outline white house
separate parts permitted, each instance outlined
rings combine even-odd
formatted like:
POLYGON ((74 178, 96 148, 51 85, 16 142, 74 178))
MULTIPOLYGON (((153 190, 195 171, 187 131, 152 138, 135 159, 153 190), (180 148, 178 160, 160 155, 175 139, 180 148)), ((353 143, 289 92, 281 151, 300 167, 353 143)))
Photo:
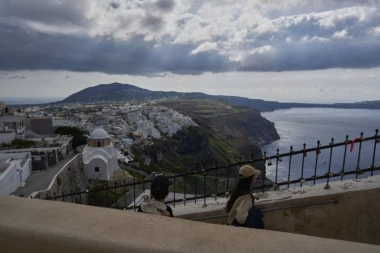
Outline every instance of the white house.
POLYGON ((23 153, 14 153, 0 154, 0 195, 9 195, 15 191, 21 186, 22 186, 25 181, 29 176, 31 172, 32 168, 31 163, 31 155, 28 151, 23 153))
POLYGON ((117 152, 113 145, 110 141, 110 137, 106 131, 100 128, 96 128, 90 135, 88 139, 88 143, 84 149, 83 154, 84 172, 88 179, 107 180, 111 177, 114 171, 118 169, 118 163, 117 152))

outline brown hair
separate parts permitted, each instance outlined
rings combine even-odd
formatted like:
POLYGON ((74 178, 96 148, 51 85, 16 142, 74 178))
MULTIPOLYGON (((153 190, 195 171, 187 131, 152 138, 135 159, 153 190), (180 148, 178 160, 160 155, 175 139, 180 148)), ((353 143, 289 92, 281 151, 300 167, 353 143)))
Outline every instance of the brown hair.
POLYGON ((243 195, 248 194, 252 191, 251 190, 250 188, 252 183, 253 178, 253 174, 252 176, 245 178, 240 178, 236 187, 232 192, 231 196, 228 201, 225 209, 228 214, 231 210, 237 198, 238 198, 243 195))

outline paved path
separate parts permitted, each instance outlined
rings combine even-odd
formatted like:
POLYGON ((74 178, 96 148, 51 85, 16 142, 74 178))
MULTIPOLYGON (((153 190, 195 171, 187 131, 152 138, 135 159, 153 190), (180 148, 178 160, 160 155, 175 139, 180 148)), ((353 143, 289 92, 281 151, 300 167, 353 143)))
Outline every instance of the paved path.
POLYGON ((39 191, 45 190, 49 185, 51 181, 58 171, 69 161, 77 154, 72 154, 65 159, 61 161, 60 161, 55 165, 50 167, 45 170, 44 170, 33 172, 31 174, 27 179, 25 183, 26 183, 24 187, 23 187, 18 188, 14 193, 11 194, 19 196, 22 195, 25 197, 27 197, 34 192, 39 191))

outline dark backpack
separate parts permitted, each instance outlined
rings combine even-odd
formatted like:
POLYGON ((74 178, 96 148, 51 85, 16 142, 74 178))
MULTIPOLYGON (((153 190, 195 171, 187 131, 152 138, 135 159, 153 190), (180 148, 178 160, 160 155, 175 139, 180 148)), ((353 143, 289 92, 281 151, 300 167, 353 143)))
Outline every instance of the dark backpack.
POLYGON ((236 217, 234 220, 231 225, 242 227, 254 228, 259 229, 264 229, 264 222, 262 218, 264 217, 264 215, 260 208, 254 206, 254 199, 252 195, 251 194, 252 200, 252 208, 249 210, 247 219, 245 223, 243 224, 241 224, 237 222, 236 217))

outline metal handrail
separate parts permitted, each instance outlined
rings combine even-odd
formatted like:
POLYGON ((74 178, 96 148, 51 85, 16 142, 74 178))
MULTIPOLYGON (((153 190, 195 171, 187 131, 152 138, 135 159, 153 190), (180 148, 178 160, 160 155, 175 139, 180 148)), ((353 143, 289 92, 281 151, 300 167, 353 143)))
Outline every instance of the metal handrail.
MULTIPOLYGON (((356 179, 361 174, 369 172, 372 176, 374 172, 380 170, 379 164, 375 164, 376 150, 377 145, 380 141, 379 133, 377 128, 374 136, 363 138, 363 133, 360 134, 360 138, 349 140, 347 135, 344 142, 334 143, 333 137, 328 145, 321 146, 319 140, 316 147, 306 149, 306 144, 303 145, 303 149, 294 151, 292 146, 289 152, 280 154, 278 149, 276 155, 267 156, 266 151, 261 158, 253 159, 253 154, 251 160, 243 161, 239 160, 238 162, 232 163, 228 160, 226 165, 219 166, 216 163, 213 167, 172 175, 168 175, 168 178, 173 180, 174 184, 174 200, 166 202, 175 204, 182 201, 185 206, 187 201, 202 199, 206 206, 206 198, 229 195, 230 187, 230 180, 235 179, 230 172, 234 170, 236 173, 238 167, 244 164, 254 164, 258 162, 269 162, 274 159, 276 160, 276 173, 274 182, 272 181, 266 182, 266 170, 263 171, 262 184, 253 188, 256 190, 276 190, 283 186, 289 187, 292 184, 300 184, 301 188, 306 182, 313 182, 314 185, 317 180, 326 179, 326 188, 328 188, 330 179, 339 177, 342 181, 346 175, 355 175, 356 179), (367 168, 363 169, 359 167, 361 156, 362 143, 374 140, 371 165, 367 168), (332 154, 334 147, 344 146, 343 164, 342 169, 338 172, 331 172, 331 166, 332 154), (357 163, 355 168, 348 170, 346 164, 347 146, 357 142, 360 142, 358 153, 357 163), (317 167, 320 151, 326 149, 330 150, 328 171, 323 175, 317 175, 318 165, 317 167), (304 178, 304 159, 307 154, 315 151, 316 155, 314 175, 310 177, 304 178), (300 178, 290 180, 292 157, 299 154, 303 154, 302 165, 302 169, 300 178), (289 157, 289 166, 287 180, 282 182, 278 182, 279 161, 285 157, 289 157), (181 178, 184 186, 182 190, 184 197, 176 199, 176 194, 180 193, 175 188, 181 178), (206 179, 210 179, 214 181, 214 190, 211 194, 206 191, 206 179), (188 192, 187 186, 193 177, 194 183, 194 193, 188 192), (218 186, 218 179, 223 179, 226 184, 224 190, 218 186), (225 170, 225 176, 221 175, 221 170, 225 170), (203 187, 203 193, 196 191, 203 187), (205 176, 209 173, 213 173, 213 176, 205 176), (196 185, 198 180, 201 185, 196 185), (200 176, 199 181, 196 177, 200 176)), ((150 183, 151 180, 134 181, 128 182, 124 180, 122 184, 107 185, 101 188, 89 189, 85 191, 56 194, 58 193, 46 194, 45 199, 64 200, 72 199, 72 197, 78 196, 82 200, 82 196, 87 196, 105 191, 106 198, 107 200, 109 191, 115 191, 120 190, 125 193, 133 190, 134 200, 136 197, 136 192, 138 187, 145 189, 145 184, 150 183)), ((125 197, 124 202, 124 206, 116 204, 115 208, 119 208, 128 209, 129 204, 125 197)), ((134 205, 130 209, 136 208, 134 201, 134 205)))

